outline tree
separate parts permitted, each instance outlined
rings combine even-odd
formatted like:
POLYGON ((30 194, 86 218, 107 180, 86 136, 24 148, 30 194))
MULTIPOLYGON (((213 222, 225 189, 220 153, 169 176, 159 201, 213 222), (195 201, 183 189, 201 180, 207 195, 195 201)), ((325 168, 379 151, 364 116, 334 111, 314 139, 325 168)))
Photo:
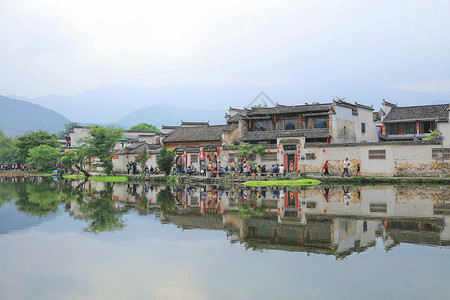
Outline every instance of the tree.
POLYGON ((89 172, 84 168, 87 164, 86 158, 87 156, 87 149, 84 145, 75 151, 70 151, 65 154, 61 159, 61 163, 62 163, 65 170, 69 170, 73 173, 74 172, 74 168, 81 172, 87 177, 91 176, 89 172))
POLYGON ((6 136, 1 130, 0 132, 0 162, 1 164, 6 163, 12 163, 16 161, 16 155, 15 155, 17 150, 16 146, 15 141, 13 138, 6 136))
POLYGON ((160 152, 160 156, 157 160, 158 165, 160 170, 166 173, 166 175, 169 175, 171 171, 172 166, 174 163, 175 154, 172 149, 167 149, 163 147, 160 152))
POLYGON ((114 148, 119 138, 122 137, 122 130, 111 126, 107 127, 99 126, 98 125, 89 127, 90 131, 90 137, 82 140, 86 145, 87 152, 86 154, 90 157, 97 157, 100 161, 99 165, 104 168, 105 173, 109 175, 111 174, 113 169, 112 156, 114 148))
POLYGON ((44 171, 50 171, 53 167, 53 163, 57 162, 60 156, 60 150, 56 148, 51 147, 47 145, 40 145, 29 150, 29 155, 27 159, 27 163, 32 167, 36 168, 40 168, 44 171))
POLYGON ((27 158, 29 155, 29 150, 35 147, 42 145, 46 145, 55 148, 59 149, 60 145, 55 134, 49 134, 48 132, 39 130, 40 131, 26 133, 18 137, 16 142, 17 150, 16 154, 17 158, 20 162, 26 162, 27 158))
POLYGON ((252 154, 260 154, 261 156, 265 155, 265 150, 263 146, 261 145, 259 145, 252 147, 251 143, 241 142, 238 149, 238 157, 245 158, 252 154))
POLYGON ((140 124, 133 126, 128 130, 133 131, 149 131, 162 132, 155 126, 150 124, 144 123, 140 123, 140 124))

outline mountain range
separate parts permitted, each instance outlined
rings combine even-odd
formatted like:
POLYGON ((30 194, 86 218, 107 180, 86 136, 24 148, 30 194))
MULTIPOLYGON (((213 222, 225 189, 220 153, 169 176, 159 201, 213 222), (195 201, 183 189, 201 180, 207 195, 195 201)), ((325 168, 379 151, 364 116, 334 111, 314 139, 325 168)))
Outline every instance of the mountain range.
MULTIPOLYGON (((286 105, 301 104, 308 102, 317 102, 321 103, 330 102, 336 97, 344 98, 348 101, 369 105, 373 105, 375 109, 379 108, 383 99, 403 106, 448 103, 450 98, 450 92, 422 92, 395 88, 391 86, 377 86, 370 84, 361 84, 329 81, 318 84, 280 85, 260 87, 262 86, 217 86, 185 85, 154 87, 104 86, 71 96, 52 95, 31 99, 29 101, 54 110, 73 121, 81 123, 118 123, 125 115, 143 108, 147 108, 157 105, 187 111, 197 110, 212 111, 210 115, 221 112, 219 123, 223 122, 223 116, 230 106, 239 108, 248 107, 259 93, 264 91, 273 102, 286 105)), ((167 120, 172 117, 170 113, 164 116, 166 118, 164 124, 173 123, 178 124, 180 120, 167 120)), ((160 124, 147 116, 142 122, 160 124)), ((205 117, 195 121, 206 121, 212 118, 205 117)))
POLYGON ((64 130, 64 125, 70 122, 69 119, 54 111, 43 107, 39 105, 24 101, 1 96, 0 97, 0 130, 9 136, 21 135, 22 134, 29 131, 45 130, 51 133, 55 133, 61 130, 64 130))
POLYGON ((220 124, 224 122, 224 116, 229 107, 241 108, 250 106, 258 102, 257 96, 264 91, 267 96, 266 101, 268 107, 276 103, 287 105, 298 105, 307 102, 326 103, 337 97, 344 98, 349 102, 356 102, 373 106, 375 110, 379 108, 383 99, 401 106, 440 104, 449 103, 450 92, 422 92, 395 88, 391 86, 378 86, 367 84, 344 83, 340 82, 323 82, 319 84, 312 84, 261 86, 215 86, 187 85, 152 87, 104 86, 71 96, 51 95, 32 99, 23 97, 12 96, 9 98, 1 97, 0 113, 5 117, 0 122, 0 129, 10 135, 18 134, 38 128, 53 132, 64 129, 63 125, 71 121, 86 124, 114 125, 127 129, 132 126, 143 122, 152 124, 158 127, 162 125, 179 125, 181 121, 210 121, 210 124, 220 124), (35 104, 25 110, 24 105, 30 102, 35 104), (11 100, 18 101, 12 107, 11 100), (25 100, 15 100, 11 98, 20 98, 25 100), (37 123, 32 126, 31 122, 37 123))

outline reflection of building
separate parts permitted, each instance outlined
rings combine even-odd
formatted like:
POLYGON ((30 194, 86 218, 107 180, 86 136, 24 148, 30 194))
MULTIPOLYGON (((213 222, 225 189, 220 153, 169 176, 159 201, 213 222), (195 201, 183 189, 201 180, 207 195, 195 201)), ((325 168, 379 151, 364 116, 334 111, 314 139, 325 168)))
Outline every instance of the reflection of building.
MULTIPOLYGON (((192 187, 171 187, 176 205, 163 215, 156 200, 160 191, 159 187, 128 184, 115 184, 112 189, 112 199, 118 208, 136 209, 142 214, 154 214, 161 218, 161 222, 174 224, 183 229, 205 229, 226 231, 231 243, 243 243, 248 248, 258 250, 277 250, 323 254, 345 257, 355 252, 361 252, 382 241, 387 251, 403 243, 450 246, 450 199, 446 190, 435 187, 414 188, 410 187, 365 187, 337 186, 304 188, 299 190, 282 188, 271 189, 261 188, 244 189, 205 185, 192 187)), ((91 183, 85 187, 89 192, 90 197, 96 197, 96 191, 101 191, 104 183, 91 183)), ((77 210, 74 204, 72 211, 77 210)))

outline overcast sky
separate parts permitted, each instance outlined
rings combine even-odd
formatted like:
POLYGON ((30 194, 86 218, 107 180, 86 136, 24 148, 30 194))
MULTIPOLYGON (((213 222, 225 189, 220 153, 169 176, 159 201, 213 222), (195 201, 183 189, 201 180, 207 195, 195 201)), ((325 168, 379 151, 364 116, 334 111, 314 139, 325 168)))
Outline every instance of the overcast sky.
POLYGON ((0 94, 34 97, 50 94, 73 95, 102 85, 123 85, 147 87, 190 83, 223 86, 236 86, 305 85, 325 81, 368 82, 419 91, 450 91, 450 1, 402 0, 309 1, 239 0, 214 1, 208 0, 25 0, 0 0, 0 94))

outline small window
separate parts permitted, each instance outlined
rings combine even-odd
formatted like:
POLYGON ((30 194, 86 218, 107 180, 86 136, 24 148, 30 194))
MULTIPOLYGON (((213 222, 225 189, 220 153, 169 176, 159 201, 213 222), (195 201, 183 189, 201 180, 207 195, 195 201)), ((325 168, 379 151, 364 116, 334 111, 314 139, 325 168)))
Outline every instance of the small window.
POLYGON ((316 158, 316 157, 315 153, 306 153, 306 160, 315 160, 316 158))
POLYGON ((381 159, 385 160, 386 158, 386 150, 369 150, 368 155, 369 153, 369 159, 381 159))
POLYGON ((265 121, 258 121, 257 123, 256 121, 255 127, 255 131, 267 131, 267 126, 265 121))
POLYGON ((405 134, 411 134, 415 133, 413 131, 414 127, 414 123, 408 122, 409 123, 405 123, 405 134))
POLYGON ((366 124, 362 122, 361 125, 361 132, 364 133, 366 132, 366 124))
POLYGON ((327 128, 327 118, 316 118, 314 124, 314 128, 325 129, 327 128))
POLYGON ((286 120, 284 121, 285 125, 285 130, 295 130, 295 126, 296 120, 290 119, 291 120, 286 120))

